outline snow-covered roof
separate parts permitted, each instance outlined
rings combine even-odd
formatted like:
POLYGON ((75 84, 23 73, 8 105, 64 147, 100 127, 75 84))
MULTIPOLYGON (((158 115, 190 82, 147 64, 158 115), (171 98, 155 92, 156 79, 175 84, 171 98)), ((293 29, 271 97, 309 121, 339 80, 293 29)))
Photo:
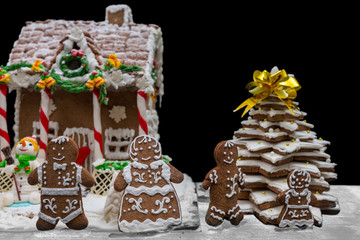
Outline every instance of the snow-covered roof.
MULTIPOLYGON (((43 61, 55 68, 57 59, 59 55, 63 50, 67 40, 72 38, 78 34, 78 37, 83 37, 87 47, 95 60, 93 68, 102 68, 110 54, 116 54, 121 63, 127 65, 135 65, 141 67, 142 71, 124 74, 114 71, 107 73, 109 84, 115 87, 122 87, 135 86, 151 93, 154 82, 160 90, 161 95, 163 77, 162 72, 162 52, 163 50, 161 29, 156 25, 135 24, 132 20, 131 9, 125 5, 116 5, 107 7, 106 17, 119 11, 126 11, 122 15, 124 20, 121 26, 112 23, 107 19, 101 22, 87 21, 51 20, 28 22, 22 29, 18 39, 15 43, 10 55, 8 64, 23 62, 33 63, 35 59, 43 61), (152 70, 154 66, 154 59, 157 63, 156 74, 156 81, 151 76, 152 70)), ((11 80, 15 87, 27 87, 34 84, 39 78, 34 76, 34 73, 24 78, 27 74, 29 70, 23 69, 12 75, 11 80)), ((84 79, 74 79, 77 81, 86 80, 84 76, 84 79)))

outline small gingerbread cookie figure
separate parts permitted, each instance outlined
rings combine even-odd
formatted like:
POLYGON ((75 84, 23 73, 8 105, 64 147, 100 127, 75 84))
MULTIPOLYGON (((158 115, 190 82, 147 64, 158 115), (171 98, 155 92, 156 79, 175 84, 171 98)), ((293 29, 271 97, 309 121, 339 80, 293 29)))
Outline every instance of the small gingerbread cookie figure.
POLYGON ((203 188, 206 190, 210 187, 210 204, 205 219, 207 224, 214 226, 220 225, 225 219, 229 220, 231 224, 238 225, 243 218, 243 214, 237 201, 239 197, 240 189, 244 184, 244 178, 241 169, 236 166, 238 151, 237 147, 230 141, 221 141, 216 147, 214 151, 214 156, 217 166, 208 172, 202 184, 203 188))
POLYGON ((34 185, 39 183, 42 185, 41 192, 41 205, 39 214, 39 218, 36 224, 37 230, 47 230, 54 229, 59 220, 72 229, 83 229, 87 227, 88 221, 84 212, 80 184, 86 187, 92 187, 95 182, 91 174, 84 168, 76 164, 76 160, 79 152, 77 144, 71 138, 60 136, 50 141, 47 146, 46 155, 46 159, 42 165, 32 171, 28 178, 29 184, 34 185))
POLYGON ((125 232, 140 232, 162 230, 181 224, 181 210, 178 198, 172 183, 181 183, 184 177, 182 173, 170 164, 164 162, 162 158, 162 151, 160 143, 153 137, 146 135, 142 135, 135 138, 130 145, 128 152, 132 162, 120 172, 114 182, 114 189, 119 192, 124 191, 121 201, 118 223, 119 230, 125 232))
POLYGON ((299 169, 291 171, 287 178, 287 183, 290 189, 283 192, 278 195, 278 201, 285 204, 280 213, 278 217, 278 227, 297 227, 303 229, 310 227, 314 225, 321 227, 322 221, 314 218, 310 208, 310 204, 316 204, 317 199, 314 195, 308 188, 311 181, 311 177, 309 173, 305 170, 299 169))

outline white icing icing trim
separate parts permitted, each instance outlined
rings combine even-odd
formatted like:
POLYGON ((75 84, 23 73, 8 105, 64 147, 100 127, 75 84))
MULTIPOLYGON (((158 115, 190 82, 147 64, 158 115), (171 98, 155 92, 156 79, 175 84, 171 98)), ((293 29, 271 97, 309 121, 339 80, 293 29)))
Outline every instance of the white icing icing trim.
POLYGON ((52 198, 50 199, 43 199, 43 201, 42 201, 44 204, 44 208, 47 209, 52 210, 50 211, 54 213, 54 214, 58 213, 54 210, 57 209, 57 205, 55 203, 54 205, 55 199, 56 198, 52 198))
MULTIPOLYGON (((122 171, 122 174, 126 183, 129 184, 130 184, 132 180, 131 171, 131 165, 127 165, 129 166, 124 167, 122 171)), ((130 187, 129 185, 128 187, 130 187)))
POLYGON ((212 174, 209 174, 209 176, 211 183, 217 184, 217 180, 218 178, 216 170, 215 171, 214 169, 212 174), (213 178, 214 175, 214 180, 213 178))
POLYGON ((148 165, 146 164, 144 164, 133 161, 133 163, 132 161, 130 165, 132 166, 131 167, 138 169, 147 169, 148 167, 148 165))
POLYGON ((121 230, 121 231, 128 232, 149 231, 154 230, 165 229, 172 225, 177 225, 181 224, 181 218, 171 218, 173 217, 166 219, 158 218, 154 221, 147 219, 143 222, 139 222, 138 220, 134 220, 131 222, 129 222, 125 220, 120 221, 120 217, 118 223, 121 230))
POLYGON ((162 160, 157 160, 159 161, 155 161, 150 164, 151 169, 154 170, 158 169, 161 165, 162 170, 161 175, 167 182, 170 182, 170 175, 171 175, 170 171, 170 167, 162 160))
POLYGON ((156 200, 155 203, 156 206, 159 205, 159 207, 156 211, 153 209, 151 209, 151 213, 156 214, 163 213, 167 213, 168 211, 168 209, 164 207, 164 204, 167 203, 167 204, 170 203, 170 198, 166 197, 163 197, 161 201, 160 200, 156 200))
MULTIPOLYGON (((225 215, 225 212, 220 209, 219 209, 214 206, 213 206, 209 209, 215 211, 216 212, 222 214, 220 215, 225 215)), ((235 206, 234 208, 236 208, 235 206)))
POLYGON ((127 201, 130 203, 136 203, 130 207, 132 208, 130 209, 135 210, 136 210, 141 213, 147 214, 148 212, 148 210, 147 209, 143 210, 141 206, 142 200, 142 198, 140 198, 137 200, 133 198, 131 198, 127 201))
POLYGON ((231 198, 232 196, 236 194, 236 193, 235 189, 238 184, 238 181, 237 183, 236 179, 238 175, 236 174, 231 178, 230 179, 232 182, 232 186, 228 185, 227 184, 227 188, 229 188, 231 192, 226 194, 225 194, 227 198, 231 198))
POLYGON ((47 188, 43 187, 41 188, 42 194, 42 195, 67 196, 71 196, 78 195, 79 191, 79 187, 77 185, 76 187, 68 188, 47 188))
POLYGON ((47 215, 40 211, 38 215, 38 217, 47 222, 53 225, 55 225, 56 224, 58 220, 60 220, 65 224, 66 224, 77 217, 82 214, 81 201, 79 203, 80 207, 75 211, 71 213, 65 217, 64 218, 58 217, 54 218, 47 215))
POLYGON ((67 163, 59 164, 55 162, 53 164, 53 170, 55 171, 59 169, 61 170, 66 171, 67 165, 67 163))
POLYGON ((132 141, 134 136, 135 136, 135 129, 123 128, 112 129, 111 127, 106 129, 104 133, 105 137, 104 146, 104 153, 107 159, 128 159, 129 157, 128 152, 126 151, 128 147, 132 141))
POLYGON ((224 219, 218 216, 214 215, 214 213, 212 213, 209 215, 215 219, 220 220, 222 223, 224 219))
POLYGON ((162 187, 156 186, 151 187, 141 186, 137 188, 136 188, 132 186, 128 186, 125 188, 124 195, 128 194, 127 193, 131 194, 135 196, 139 196, 142 193, 144 193, 148 195, 153 196, 156 194, 160 194, 164 196, 165 195, 171 192, 175 192, 174 191, 173 187, 169 184, 167 184, 162 187))
POLYGON ((61 137, 58 137, 54 139, 51 140, 52 143, 61 144, 67 142, 69 142, 69 138, 64 136, 59 136, 61 137))
POLYGON ((137 172, 133 172, 133 176, 135 177, 137 176, 139 177, 134 179, 135 182, 139 182, 144 183, 148 181, 144 180, 144 175, 145 175, 144 171, 142 174, 140 174, 137 172))
POLYGON ((73 205, 75 205, 79 202, 77 200, 73 200, 71 201, 68 199, 66 199, 66 201, 68 204, 68 206, 65 206, 65 210, 62 211, 62 213, 66 213, 65 214, 70 212, 71 210, 76 209, 76 206, 73 205))

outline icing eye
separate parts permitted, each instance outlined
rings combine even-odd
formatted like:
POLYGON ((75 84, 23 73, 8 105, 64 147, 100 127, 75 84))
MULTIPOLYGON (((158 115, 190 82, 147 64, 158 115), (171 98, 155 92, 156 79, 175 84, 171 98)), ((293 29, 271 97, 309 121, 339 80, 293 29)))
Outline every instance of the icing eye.
POLYGON ((151 146, 148 146, 149 151, 151 148, 151 146))
POLYGON ((55 146, 54 148, 53 146, 52 150, 56 150, 55 146))
POLYGON ((31 143, 29 143, 29 146, 33 146, 33 144, 31 143))
POLYGON ((228 153, 224 152, 224 156, 225 155, 228 153))
POLYGON ((141 151, 144 149, 141 147, 138 149, 141 151))
POLYGON ((233 152, 230 152, 230 155, 233 155, 233 152))

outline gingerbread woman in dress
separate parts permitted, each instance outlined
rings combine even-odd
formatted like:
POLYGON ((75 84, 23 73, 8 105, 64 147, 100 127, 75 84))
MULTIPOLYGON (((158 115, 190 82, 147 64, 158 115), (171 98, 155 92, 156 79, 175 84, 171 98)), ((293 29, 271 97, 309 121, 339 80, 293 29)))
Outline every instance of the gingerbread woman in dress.
POLYGON ((29 184, 34 185, 39 183, 42 185, 41 192, 41 206, 39 214, 39 218, 36 224, 38 230, 47 230, 54 229, 59 220, 72 229, 83 229, 87 227, 88 222, 83 209, 83 204, 80 184, 86 187, 92 187, 95 182, 91 174, 84 168, 76 164, 76 160, 79 152, 77 145, 71 138, 60 136, 50 141, 47 146, 46 159, 42 165, 32 171, 28 178, 29 184))
POLYGON ((244 184, 244 178, 240 168, 237 167, 236 164, 238 153, 237 147, 230 141, 221 141, 216 147, 214 151, 214 156, 217 166, 208 172, 202 184, 203 187, 206 191, 210 186, 210 204, 205 219, 207 223, 212 226, 219 226, 223 221, 225 219, 229 220, 233 225, 238 225, 243 218, 243 214, 237 201, 239 197, 240 186, 242 188, 244 184))
POLYGON ((172 226, 181 224, 181 213, 180 204, 175 190, 171 183, 181 183, 184 177, 182 173, 170 164, 164 162, 162 156, 161 145, 156 139, 147 135, 142 135, 135 138, 129 146, 129 155, 131 159, 131 163, 120 172, 114 182, 114 189, 119 192, 124 191, 121 201, 118 223, 119 230, 125 232, 138 232, 160 230, 166 229, 172 226))
POLYGON ((314 218, 310 208, 310 202, 313 206, 317 202, 317 198, 314 195, 308 188, 311 181, 311 177, 309 173, 305 170, 298 169, 294 170, 288 175, 287 182, 290 189, 283 192, 278 195, 278 201, 285 204, 280 213, 278 217, 278 223, 279 227, 298 227, 304 229, 308 227, 315 225, 320 227, 322 225, 322 221, 314 218))

